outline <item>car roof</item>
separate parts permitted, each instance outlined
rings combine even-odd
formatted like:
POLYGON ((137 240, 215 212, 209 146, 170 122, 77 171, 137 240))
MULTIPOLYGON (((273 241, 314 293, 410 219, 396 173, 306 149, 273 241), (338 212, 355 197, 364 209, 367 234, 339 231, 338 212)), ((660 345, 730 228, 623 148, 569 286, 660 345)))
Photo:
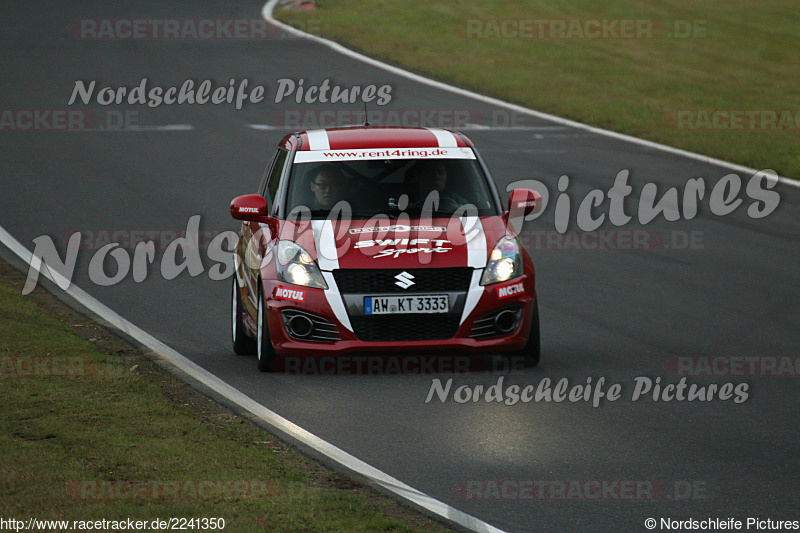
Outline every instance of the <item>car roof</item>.
POLYGON ((303 131, 290 134, 282 139, 278 146, 290 150, 338 150, 380 148, 405 148, 472 147, 473 143, 464 135, 458 131, 438 128, 410 128, 358 126, 303 131))

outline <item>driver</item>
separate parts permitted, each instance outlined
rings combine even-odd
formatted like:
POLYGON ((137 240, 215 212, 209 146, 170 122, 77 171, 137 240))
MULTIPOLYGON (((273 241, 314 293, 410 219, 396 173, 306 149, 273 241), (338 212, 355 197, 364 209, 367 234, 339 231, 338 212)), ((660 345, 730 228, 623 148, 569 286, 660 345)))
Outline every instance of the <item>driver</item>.
POLYGON ((316 169, 310 182, 310 188, 314 195, 310 208, 313 210, 326 209, 331 209, 336 203, 342 199, 342 192, 345 180, 343 173, 335 166, 331 164, 324 164, 316 169))

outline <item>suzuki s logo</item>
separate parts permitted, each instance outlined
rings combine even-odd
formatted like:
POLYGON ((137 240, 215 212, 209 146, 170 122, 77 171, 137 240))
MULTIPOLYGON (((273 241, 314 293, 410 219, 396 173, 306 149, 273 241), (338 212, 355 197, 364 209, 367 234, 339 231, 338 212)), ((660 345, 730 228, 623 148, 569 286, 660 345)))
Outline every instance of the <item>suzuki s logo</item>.
POLYGON ((405 271, 395 276, 395 279, 399 280, 394 284, 404 289, 406 289, 415 284, 414 280, 414 276, 405 271))

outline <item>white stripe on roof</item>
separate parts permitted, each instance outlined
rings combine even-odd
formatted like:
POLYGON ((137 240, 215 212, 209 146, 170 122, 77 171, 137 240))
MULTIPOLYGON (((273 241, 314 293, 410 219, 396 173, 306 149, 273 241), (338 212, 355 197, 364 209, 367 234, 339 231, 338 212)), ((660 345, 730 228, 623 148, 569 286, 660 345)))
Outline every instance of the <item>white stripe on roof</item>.
POLYGON ((327 132, 324 130, 310 130, 312 131, 307 131, 307 135, 309 143, 309 150, 330 150, 330 146, 327 132))
POLYGON ((436 128, 426 128, 436 136, 438 142, 440 147, 457 147, 458 145, 456 137, 452 133, 448 131, 436 128))

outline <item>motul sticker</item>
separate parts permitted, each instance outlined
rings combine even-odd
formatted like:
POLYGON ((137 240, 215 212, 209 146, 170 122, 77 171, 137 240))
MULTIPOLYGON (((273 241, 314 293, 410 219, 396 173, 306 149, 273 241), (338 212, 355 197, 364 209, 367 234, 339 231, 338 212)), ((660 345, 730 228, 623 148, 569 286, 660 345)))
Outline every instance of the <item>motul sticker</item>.
POLYGON ((498 298, 501 299, 519 294, 524 294, 524 286, 522 282, 520 282, 506 286, 497 288, 498 298))
POLYGON ((258 208, 254 207, 239 207, 239 212, 242 213, 253 213, 257 214, 259 212, 258 208))
POLYGON ((517 205, 518 208, 536 207, 536 203, 535 200, 532 200, 528 201, 518 202, 517 205))
POLYGON ((304 301, 305 291, 299 290, 290 289, 281 287, 276 287, 274 297, 278 299, 288 300, 300 302, 304 301))

